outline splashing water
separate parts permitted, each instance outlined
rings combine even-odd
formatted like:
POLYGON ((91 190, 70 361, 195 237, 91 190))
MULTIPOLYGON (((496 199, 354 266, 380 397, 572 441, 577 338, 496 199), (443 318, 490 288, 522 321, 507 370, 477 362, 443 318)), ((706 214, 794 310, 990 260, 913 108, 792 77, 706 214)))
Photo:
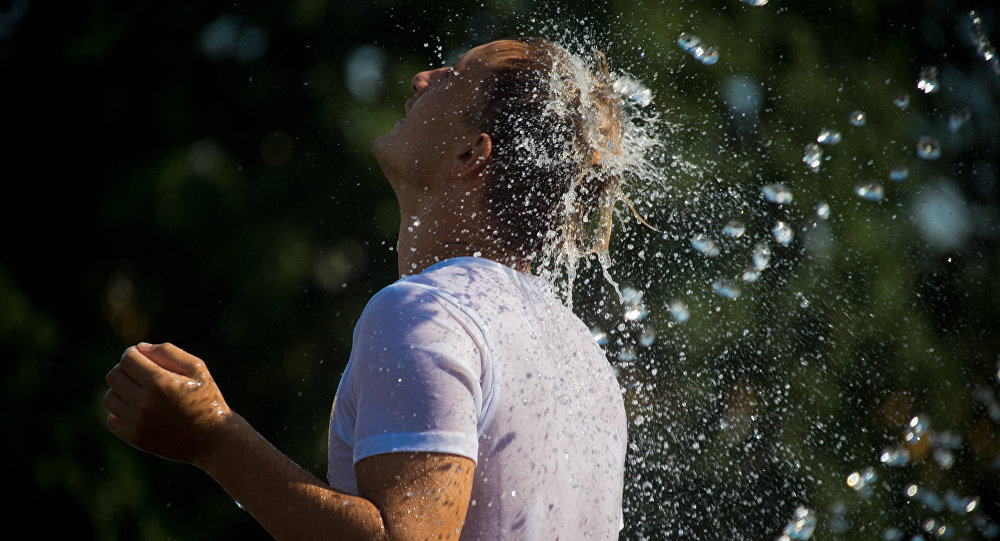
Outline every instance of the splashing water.
MULTIPOLYGON (((983 497, 946 481, 972 454, 969 435, 956 445, 930 427, 929 416, 912 414, 937 388, 900 375, 911 369, 954 362, 916 331, 929 316, 892 297, 901 282, 928 283, 918 294, 930 297, 945 287, 948 271, 924 271, 926 260, 905 265, 887 275, 885 259, 906 259, 902 252, 954 255, 935 235, 970 219, 942 212, 933 228, 921 217, 937 208, 927 182, 940 178, 960 147, 950 138, 950 113, 965 104, 976 121, 974 131, 964 121, 953 133, 964 138, 982 126, 979 97, 935 103, 953 93, 938 80, 937 66, 951 84, 953 71, 942 60, 920 73, 919 93, 911 100, 913 73, 908 65, 867 84, 888 88, 873 101, 853 96, 849 106, 868 111, 846 138, 828 127, 845 113, 843 98, 814 113, 816 123, 784 124, 784 132, 767 131, 771 102, 796 98, 769 75, 758 76, 733 61, 731 74, 676 60, 665 43, 634 49, 640 60, 626 71, 614 61, 625 47, 607 47, 628 133, 643 149, 615 160, 627 177, 622 189, 657 232, 640 226, 626 207, 617 216, 622 227, 609 258, 578 278, 579 306, 602 306, 609 314, 597 314, 610 358, 619 369, 631 422, 625 539, 685 538, 712 531, 725 538, 823 538, 880 537, 908 539, 915 534, 938 538, 939 530, 957 538, 981 539, 998 526, 983 497), (602 270, 633 287, 609 292, 609 304, 598 293, 602 270), (715 83, 726 101, 717 127, 711 96, 715 83), (844 248, 850 229, 872 237, 852 248, 844 248), (919 511, 894 514, 889 493, 919 511), (764 533, 750 523, 749 515, 769 522, 764 533), (756 100, 731 98, 735 91, 760 94, 756 100), (892 347, 900 350, 899 357, 883 357, 892 347), (893 185, 870 181, 888 176, 893 185), (900 323, 885 325, 890 313, 900 323), (900 387, 895 377, 917 387, 900 387), (705 511, 689 512, 696 501, 705 511), (855 356, 845 361, 840 348, 855 356)), ((687 29, 677 44, 696 59, 702 29, 680 17, 668 35, 687 29)), ((1000 364, 988 370, 991 381, 1000 384, 1000 364)), ((979 170, 993 171, 984 159, 969 158, 979 170)), ((1000 403, 995 405, 997 421, 984 412, 986 423, 1000 424, 1000 403)), ((991 400, 977 398, 978 408, 989 413, 991 400)), ((741 35, 741 47, 761 37, 741 35)), ((733 44, 712 36, 725 51, 733 44)), ((767 17, 769 9, 743 11, 767 17)))

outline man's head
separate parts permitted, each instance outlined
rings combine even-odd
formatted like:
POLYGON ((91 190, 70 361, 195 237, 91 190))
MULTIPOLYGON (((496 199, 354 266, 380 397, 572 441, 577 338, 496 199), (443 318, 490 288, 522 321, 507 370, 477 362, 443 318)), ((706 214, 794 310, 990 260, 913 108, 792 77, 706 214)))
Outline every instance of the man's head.
POLYGON ((613 92, 603 57, 597 53, 597 74, 560 47, 539 37, 496 41, 472 49, 460 57, 453 67, 419 73, 413 79, 414 96, 406 105, 407 117, 372 147, 403 205, 403 192, 433 190, 435 185, 450 182, 464 183, 467 192, 476 193, 492 238, 506 249, 525 258, 540 254, 547 246, 561 246, 576 250, 605 247, 610 229, 611 206, 619 191, 619 178, 607 160, 618 153, 621 131, 619 106, 613 92), (596 215, 597 226, 588 228, 585 223, 596 215))

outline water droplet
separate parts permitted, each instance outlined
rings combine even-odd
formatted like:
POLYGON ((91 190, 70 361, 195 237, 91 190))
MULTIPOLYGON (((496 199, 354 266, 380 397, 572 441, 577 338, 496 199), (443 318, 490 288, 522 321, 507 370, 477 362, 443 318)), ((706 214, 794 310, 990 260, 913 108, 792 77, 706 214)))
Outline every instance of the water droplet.
POLYGON ((631 287, 624 287, 621 292, 623 301, 625 308, 624 319, 627 321, 637 321, 641 320, 648 315, 648 311, 642 302, 643 293, 631 287))
POLYGON ((883 532, 882 537, 883 541, 897 541, 901 540, 904 535, 902 531, 894 527, 887 527, 883 532))
POLYGON ((909 106, 910 100, 908 94, 901 92, 896 95, 893 100, 893 104, 899 108, 904 110, 909 106))
POLYGON ((846 481, 848 486, 854 489, 862 499, 868 499, 872 493, 872 486, 877 479, 877 476, 873 468, 869 467, 859 471, 854 472, 848 476, 846 481))
POLYGON ((947 449, 938 448, 934 450, 933 457, 940 467, 944 469, 950 469, 954 465, 955 459, 954 453, 947 449))
POLYGON ((764 241, 756 244, 752 252, 753 268, 758 271, 762 271, 768 267, 770 262, 771 254, 772 253, 770 248, 764 241))
POLYGON ((810 143, 805 146, 804 154, 802 161, 807 164, 812 171, 817 171, 820 167, 823 156, 823 152, 820 146, 815 143, 810 143))
POLYGON ((643 305, 639 304, 632 306, 628 307, 623 316, 626 321, 639 321, 645 318, 648 315, 648 311, 643 305))
POLYGON ((846 481, 848 486, 853 488, 857 486, 860 481, 861 476, 858 472, 854 472, 849 475, 846 481))
POLYGON ((748 283, 752 283, 757 281, 761 275, 761 271, 755 268, 751 265, 746 268, 742 274, 741 277, 742 280, 748 283))
POLYGON ((603 346, 607 344, 608 336, 606 332, 601 329, 597 327, 593 327, 591 330, 592 337, 597 344, 603 346))
POLYGON ((634 348, 630 346, 624 348, 619 352, 618 357, 619 360, 628 362, 636 359, 636 352, 634 348))
POLYGON ((893 448, 885 447, 880 456, 880 461, 884 464, 891 467, 900 467, 908 464, 910 460, 910 456, 908 450, 904 447, 898 446, 893 448))
POLYGON ((719 55, 716 49, 707 45, 698 37, 694 35, 686 33, 681 33, 677 41, 679 46, 684 50, 689 53, 702 63, 708 65, 713 65, 718 61, 719 55))
POLYGON ((806 540, 810 539, 814 531, 816 524, 816 515, 810 510, 802 506, 798 506, 794 512, 792 519, 786 525, 781 536, 777 539, 779 541, 806 540))
POLYGON ((936 93, 938 91, 940 84, 938 80, 938 69, 934 66, 925 66, 920 73, 917 88, 924 92, 926 94, 936 93))
POLYGON ((925 418, 918 416, 912 417, 907 426, 904 436, 905 441, 912 444, 917 442, 926 433, 929 428, 929 421, 925 418))
POLYGON ((614 90, 626 98, 640 107, 645 107, 651 104, 653 100, 651 90, 638 81, 624 76, 615 80, 612 86, 614 90))
POLYGON ((791 226, 787 223, 783 221, 778 221, 772 230, 772 233, 777 243, 783 246, 788 246, 794 238, 794 232, 791 226))
POLYGON ((955 450, 959 449, 962 445, 962 438, 959 434, 949 431, 935 431, 933 439, 934 445, 940 447, 955 450))
POLYGON ((866 122, 866 114, 859 110, 855 110, 850 113, 848 119, 851 124, 858 127, 864 126, 866 122))
POLYGON ((884 193, 883 186, 878 183, 861 183, 856 185, 854 190, 857 195, 862 198, 871 201, 882 201, 884 197, 884 193))
POLYGON ((733 238, 739 238, 744 234, 746 229, 745 225, 741 222, 736 220, 732 220, 723 228, 722 232, 723 234, 733 238))
POLYGON ((941 157, 941 150, 940 145, 936 140, 929 136, 922 136, 917 143, 917 155, 921 158, 927 160, 935 160, 941 157))
POLYGON ((838 144, 841 140, 841 132, 824 128, 817 137, 816 141, 821 144, 832 145, 838 144))
POLYGON ((701 40, 696 36, 686 33, 681 33, 678 38, 677 42, 682 49, 686 51, 689 51, 700 44, 701 40))
POLYGON ((783 184, 779 183, 766 185, 762 189, 762 193, 768 201, 779 204, 785 204, 790 203, 793 199, 793 195, 790 189, 783 184))
POLYGON ((643 331, 640 338, 640 345, 644 347, 648 347, 652 345, 655 341, 656 335, 655 329, 647 325, 643 327, 643 331))
POLYGON ((967 107, 963 107, 951 113, 948 125, 950 132, 955 133, 971 118, 971 112, 967 107))
POLYGON ((690 314, 687 305, 683 302, 679 300, 673 300, 669 306, 669 310, 672 317, 679 323, 683 323, 689 320, 690 314))
POLYGON ((699 252, 707 256, 712 257, 717 256, 720 252, 720 251, 714 240, 703 234, 697 234, 692 237, 691 242, 692 246, 699 252))
POLYGON ((907 165, 897 165, 890 170, 889 174, 889 178, 894 181, 900 182, 908 178, 909 171, 907 165))
POLYGON ((717 278, 712 285, 713 291, 721 296, 734 300, 739 298, 741 294, 741 289, 728 280, 723 278, 717 278))
POLYGON ((766 5, 768 2, 768 0, 741 0, 746 4, 756 7, 760 7, 766 5))
POLYGON ((976 46, 978 55, 989 64, 996 75, 1000 76, 1000 59, 998 59, 996 50, 986 36, 981 27, 981 19, 975 11, 970 11, 969 16, 972 24, 969 35, 976 46))
POLYGON ((820 219, 825 220, 829 218, 830 210, 829 204, 824 201, 820 201, 816 207, 816 214, 820 219))

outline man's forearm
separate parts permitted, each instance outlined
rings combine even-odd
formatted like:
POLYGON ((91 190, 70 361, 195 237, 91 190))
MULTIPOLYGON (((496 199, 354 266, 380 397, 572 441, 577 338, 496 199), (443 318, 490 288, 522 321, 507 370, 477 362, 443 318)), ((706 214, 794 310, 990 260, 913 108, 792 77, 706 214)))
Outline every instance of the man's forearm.
POLYGON ((240 416, 234 413, 209 447, 211 451, 195 464, 211 476, 277 540, 331 539, 361 540, 386 539, 385 529, 381 514, 372 502, 360 497, 338 492, 297 465, 273 446, 240 416))

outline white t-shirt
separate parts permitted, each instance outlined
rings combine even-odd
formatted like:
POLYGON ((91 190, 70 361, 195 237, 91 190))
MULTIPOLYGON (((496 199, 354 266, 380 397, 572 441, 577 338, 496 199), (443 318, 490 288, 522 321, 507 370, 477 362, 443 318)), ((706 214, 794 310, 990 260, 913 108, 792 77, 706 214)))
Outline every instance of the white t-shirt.
POLYGON ((330 423, 328 480, 333 488, 357 495, 353 465, 366 457, 390 452, 413 451, 448 453, 467 457, 476 462, 471 500, 461 538, 467 540, 617 539, 622 523, 621 509, 626 441, 626 419, 621 391, 610 366, 585 325, 563 304, 545 292, 539 279, 483 258, 457 258, 438 263, 419 275, 406 277, 380 291, 368 303, 355 329, 352 353, 337 392, 330 423))

